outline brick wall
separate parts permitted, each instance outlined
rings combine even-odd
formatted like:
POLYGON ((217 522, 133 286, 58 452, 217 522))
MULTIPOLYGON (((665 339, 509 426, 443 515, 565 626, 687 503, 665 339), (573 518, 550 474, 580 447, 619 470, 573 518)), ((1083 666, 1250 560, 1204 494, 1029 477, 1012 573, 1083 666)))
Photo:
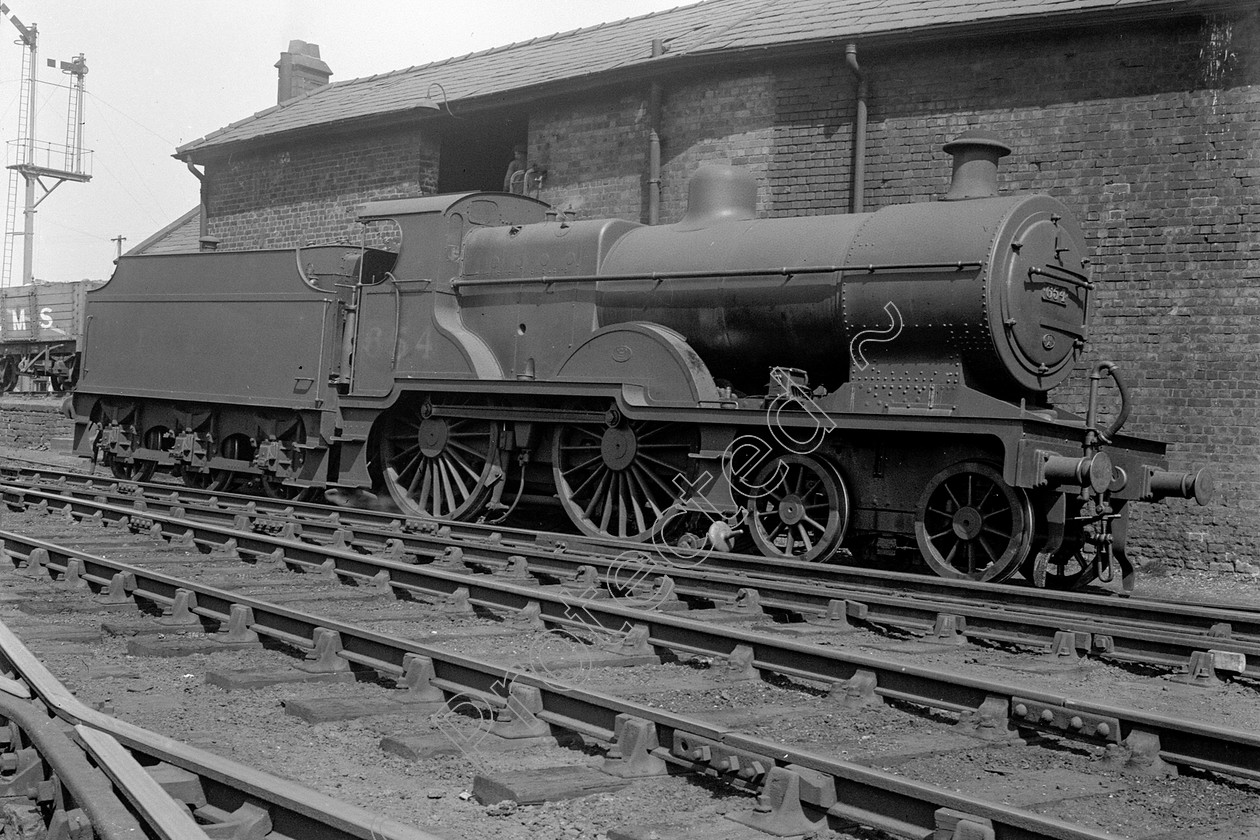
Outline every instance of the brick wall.
MULTIPOLYGON (((1260 15, 1250 14, 1010 36, 881 50, 857 44, 869 85, 866 208, 937 198, 945 191, 951 167, 939 146, 968 127, 991 130, 1015 148, 999 175, 1005 189, 1045 191, 1063 200, 1081 220, 1094 257, 1097 289, 1089 355, 1074 382, 1051 396, 1078 412, 1082 407, 1087 364, 1101 358, 1115 360, 1132 389, 1137 407, 1126 431, 1167 441, 1173 470, 1209 463, 1218 474, 1218 501, 1203 509, 1178 501, 1139 507, 1130 534, 1137 559, 1248 570, 1260 543, 1260 348, 1260 231, 1255 200, 1260 183, 1260 15)), ((676 221, 684 211, 687 180, 701 162, 733 163, 751 168, 762 187, 759 208, 766 216, 843 212, 849 207, 855 83, 839 50, 831 60, 768 63, 665 81, 662 108, 662 222, 676 221)), ((355 234, 347 210, 363 198, 432 192, 437 148, 413 130, 347 135, 282 151, 238 157, 210 168, 211 230, 231 247, 275 246, 355 234)), ((586 217, 645 218, 647 201, 648 91, 647 83, 531 106, 529 159, 548 168, 543 199, 586 217)))
POLYGON ((647 109, 642 91, 620 90, 546 106, 531 114, 528 160, 547 169, 543 198, 558 208, 577 213, 582 218, 618 217, 638 220, 645 202, 647 145, 647 109))
POLYGON ((8 396, 0 405, 0 445, 39 450, 48 449, 53 438, 70 438, 73 432, 73 422, 61 412, 62 397, 44 400, 8 396))
POLYGON ((319 242, 359 242, 360 229, 354 220, 354 206, 368 200, 414 196, 434 193, 437 181, 437 142, 414 129, 396 129, 361 135, 336 135, 327 139, 258 152, 238 153, 225 161, 208 166, 210 233, 221 240, 221 248, 229 250, 290 247, 319 242))
MULTIPOLYGON (((540 109, 530 117, 530 159, 548 168, 544 199, 563 209, 571 209, 584 218, 617 217, 646 222, 650 124, 645 87, 567 101, 540 109)), ((760 183, 759 210, 765 210, 771 202, 767 176, 775 130, 772 76, 766 72, 739 76, 702 74, 683 85, 671 84, 661 106, 662 223, 677 221, 685 211, 687 182, 701 163, 723 163, 747 168, 760 183)))

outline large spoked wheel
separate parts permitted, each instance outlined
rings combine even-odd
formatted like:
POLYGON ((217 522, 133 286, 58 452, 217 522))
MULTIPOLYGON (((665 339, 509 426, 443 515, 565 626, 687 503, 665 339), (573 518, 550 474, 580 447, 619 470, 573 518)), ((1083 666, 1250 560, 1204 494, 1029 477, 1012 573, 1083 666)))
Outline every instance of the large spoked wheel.
POLYGON ((586 535, 647 541, 660 533, 676 518, 669 509, 680 496, 691 468, 690 454, 698 448, 697 430, 684 424, 631 421, 614 417, 615 425, 582 424, 558 428, 553 445, 553 475, 559 499, 572 522, 586 535))
POLYGON ((395 503, 405 514, 467 521, 481 512, 496 482, 502 479, 499 444, 501 426, 499 422, 485 419, 433 416, 422 406, 397 407, 382 420, 383 424, 378 440, 378 456, 385 485, 395 503))
POLYGON ((755 487, 767 489, 764 493, 746 502, 750 536, 761 553, 769 557, 810 562, 824 560, 831 556, 843 540, 849 520, 850 504, 848 492, 838 471, 831 463, 811 455, 786 454, 766 464, 754 479, 755 487))
POLYGON ((923 558, 936 573, 946 578, 964 578, 984 582, 1001 582, 1015 572, 1028 555, 1034 531, 1032 508, 1026 492, 1005 483, 997 470, 985 463, 968 461, 953 465, 939 473, 930 481, 919 502, 915 526, 916 538, 923 558))

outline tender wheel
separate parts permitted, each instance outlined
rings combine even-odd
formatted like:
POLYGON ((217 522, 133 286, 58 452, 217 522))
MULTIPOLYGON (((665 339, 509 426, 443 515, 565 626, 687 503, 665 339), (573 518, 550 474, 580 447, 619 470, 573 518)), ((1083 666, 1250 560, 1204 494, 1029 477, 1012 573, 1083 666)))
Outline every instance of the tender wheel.
MULTIPOLYGON (((116 478, 140 482, 150 481, 156 469, 157 461, 142 459, 134 459, 131 464, 119 463, 115 462, 110 464, 111 471, 116 478)), ((143 438, 143 448, 158 450, 169 450, 173 441, 166 426, 154 426, 145 431, 143 438)))
MULTIPOLYGON (((264 473, 258 477, 258 490, 264 496, 272 499, 305 502, 318 502, 323 494, 321 488, 310 486, 299 486, 286 484, 275 476, 264 473)), ((300 453, 295 453, 295 457, 300 457, 300 453)))
POLYGON ((322 497, 322 489, 317 487, 287 485, 271 476, 264 475, 259 478, 259 490, 266 498, 299 502, 319 502, 322 497))
POLYGON ((629 421, 617 418, 615 425, 571 425, 558 428, 553 445, 553 476, 560 501, 573 523, 586 535, 646 541, 661 532, 674 517, 664 515, 687 485, 676 480, 690 475, 690 455, 698 446, 697 430, 684 424, 629 421))
POLYGON ((129 463, 111 461, 110 466, 111 473, 118 479, 139 482, 146 482, 151 479, 156 468, 156 463, 149 460, 136 459, 129 463))
POLYGON ((235 483, 235 477, 232 472, 225 470, 216 470, 201 472, 186 471, 182 471, 182 479, 185 485, 191 488, 216 492, 228 491, 235 483))
POLYGON ((1025 492, 1007 485, 997 470, 983 462, 961 462, 941 471, 930 481, 919 502, 915 526, 917 542, 924 559, 937 574, 950 578, 965 578, 986 582, 999 582, 1012 575, 1028 555, 1034 530, 1031 504, 1025 492))
POLYGON ((494 486, 504 476, 499 465, 501 423, 491 420, 427 415, 422 406, 397 407, 382 420, 383 424, 378 440, 378 458, 386 487, 397 506, 407 514, 467 521, 481 512, 494 486))
POLYGON ((772 486, 763 494, 746 502, 750 536, 760 552, 769 557, 806 561, 824 560, 831 556, 844 538, 849 520, 850 505, 848 493, 840 474, 832 464, 814 456, 787 454, 767 463, 754 479, 754 487, 772 486))
POLYGON ((273 476, 264 474, 258 478, 258 488, 262 495, 268 498, 282 500, 293 499, 303 488, 286 486, 282 481, 273 476))

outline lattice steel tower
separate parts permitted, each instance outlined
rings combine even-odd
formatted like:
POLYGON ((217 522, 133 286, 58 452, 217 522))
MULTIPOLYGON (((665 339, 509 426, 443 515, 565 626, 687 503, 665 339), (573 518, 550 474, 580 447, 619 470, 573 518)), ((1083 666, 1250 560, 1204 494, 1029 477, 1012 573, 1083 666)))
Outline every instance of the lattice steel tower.
POLYGON ((16 237, 23 237, 23 263, 22 284, 33 282, 34 220, 37 206, 60 184, 67 181, 86 182, 92 178, 88 170, 91 152, 83 149, 84 102, 86 63, 82 53, 69 62, 48 60, 48 67, 59 67, 70 79, 65 145, 41 142, 36 139, 36 100, 38 36, 37 25, 26 26, 15 16, 11 16, 7 6, 0 2, 0 11, 17 29, 26 52, 22 65, 19 101, 19 126, 17 139, 9 142, 10 173, 3 256, 0 266, 0 286, 14 285, 13 260, 16 237), (19 177, 25 181, 23 231, 16 229, 19 177), (43 192, 37 195, 37 187, 43 192))

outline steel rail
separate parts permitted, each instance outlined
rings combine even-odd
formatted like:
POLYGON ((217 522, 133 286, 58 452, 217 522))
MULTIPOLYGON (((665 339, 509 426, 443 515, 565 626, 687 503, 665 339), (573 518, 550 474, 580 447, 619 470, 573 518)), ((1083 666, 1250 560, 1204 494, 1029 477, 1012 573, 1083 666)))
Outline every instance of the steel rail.
POLYGON ((164 827, 181 830, 167 836, 179 840, 207 836, 184 806, 161 802, 153 790, 154 778, 131 758, 118 755, 118 749, 188 771, 198 777, 208 804, 225 814, 237 811, 243 803, 265 810, 271 818, 271 830, 281 837, 333 840, 443 840, 438 836, 386 819, 280 778, 130 724, 86 706, 62 685, 7 626, 0 622, 0 656, 21 681, 2 689, 10 693, 23 690, 42 701, 46 710, 34 713, 51 726, 50 714, 76 728, 76 737, 101 761, 105 771, 121 785, 143 813, 160 817, 164 827), (183 811, 186 822, 180 823, 171 810, 172 805, 183 811))
MULTIPOLYGON (((630 608, 596 598, 585 598, 497 580, 493 576, 461 574, 432 565, 416 565, 360 555, 356 552, 153 514, 152 520, 192 541, 280 559, 312 571, 328 571, 361 581, 385 579, 390 587, 430 598, 444 598, 466 590, 469 602, 490 609, 537 609, 543 621, 628 638, 628 632, 639 632, 650 647, 723 658, 747 654, 753 668, 834 686, 874 677, 876 695, 961 714, 977 712, 983 706, 994 714, 993 698, 1005 705, 1002 714, 1014 726, 1047 731, 1096 743, 1122 743, 1135 731, 1159 738, 1162 756, 1167 762, 1260 780, 1260 735, 981 679, 796 642, 662 612, 630 608)), ((160 604, 173 605, 180 585, 176 579, 122 563, 48 545, 7 532, 0 532, 8 551, 10 542, 49 549, 48 563, 64 573, 70 559, 78 558, 82 575, 103 587, 117 576, 122 586, 160 604)), ((89 508, 121 518, 135 513, 117 506, 65 498, 66 509, 89 508)), ((226 607, 214 615, 227 615, 226 607)))
MULTIPOLYGON (((39 765, 22 756, 18 744, 9 744, 6 750, 15 753, 12 771, 6 768, 6 777, 0 791, 6 797, 28 795, 57 809, 49 818, 67 838, 71 831, 82 832, 86 821, 95 836, 108 840, 132 840, 146 835, 140 823, 128 809, 108 777, 89 763, 82 750, 44 713, 33 705, 30 698, 7 690, 0 692, 0 720, 17 726, 52 770, 48 778, 39 765), (52 789, 58 785, 68 794, 63 801, 52 789), (51 780, 51 787, 43 784, 51 780)), ((193 840, 205 834, 194 832, 187 836, 193 840)))
POLYGON ((164 840, 209 840, 208 835, 196 822, 185 804, 174 799, 137 761, 112 735, 80 724, 74 726, 75 737, 92 756, 94 761, 144 818, 145 823, 164 840))
MULTIPOLYGON (((1114 596, 940 578, 935 576, 766 558, 758 555, 712 552, 704 560, 705 567, 776 580, 796 580, 813 585, 825 585, 957 599, 968 598, 1007 610, 1022 608, 1076 615, 1081 621, 1101 614, 1114 623, 1129 623, 1147 630, 1158 625, 1208 637, 1260 640, 1260 606, 1172 602, 1138 596, 1114 596)), ((562 546, 568 554, 586 552, 593 557, 652 548, 644 543, 576 535, 544 534, 529 529, 442 520, 409 519, 401 514, 281 500, 157 484, 138 484, 110 478, 97 487, 101 479, 82 476, 88 483, 80 488, 54 482, 55 491, 83 497, 103 495, 134 499, 135 494, 119 493, 118 488, 138 487, 147 503, 166 508, 182 507, 212 521, 230 522, 241 512, 251 517, 299 521, 305 534, 331 539, 337 530, 350 530, 366 545, 396 538, 406 542, 413 538, 409 529, 459 540, 499 540, 506 546, 541 547, 544 552, 562 546), (202 498, 206 506, 188 506, 189 498, 202 498)), ((48 476, 50 471, 35 471, 37 475, 48 476)))
POLYGON ((1218 669, 1260 678, 1260 635, 1247 635, 1253 624, 1250 614, 1226 609, 1194 610, 1171 605, 1160 611, 1127 599, 1059 593, 1030 598, 1026 589, 942 580, 938 586, 926 586, 921 577, 891 573, 868 578, 859 570, 836 574, 817 564, 790 564, 814 576, 783 580, 764 575, 765 560, 737 555, 710 554, 700 566, 656 561, 638 543, 614 557, 599 553, 599 546, 579 543, 584 555, 558 554, 522 532, 509 532, 505 542, 502 530, 473 530, 429 523, 417 535, 401 528, 398 520, 357 527, 338 512, 335 519, 295 518, 282 507, 269 515, 251 501, 232 509, 209 504, 189 506, 178 495, 135 498, 127 494, 69 490, 76 498, 125 501, 146 511, 155 506, 171 515, 243 528, 272 516, 295 522, 294 537, 338 541, 381 550, 392 540, 401 542, 404 553, 435 557, 449 549, 460 548, 466 563, 496 571, 507 567, 513 555, 524 557, 531 573, 562 579, 572 576, 580 565, 593 565, 609 587, 645 576, 669 575, 679 596, 732 602, 746 589, 756 590, 763 608, 803 618, 843 615, 869 624, 894 627, 920 634, 933 631, 946 618, 951 631, 970 639, 1048 648, 1060 655, 1075 656, 1081 651, 1101 659, 1189 670, 1196 654, 1207 655, 1218 669), (628 561, 627 553, 644 556, 643 564, 628 561), (907 578, 915 583, 915 592, 907 592, 907 578))
MULTIPOLYGON (((325 617, 312 616, 265 601, 179 579, 0 530, 0 537, 11 556, 43 549, 49 569, 65 574, 71 561, 79 563, 79 577, 102 586, 115 579, 123 580, 131 597, 172 605, 180 590, 192 594, 192 613, 227 626, 247 607, 251 631, 312 651, 322 646, 353 665, 395 678, 403 678, 419 656, 432 666, 429 684, 457 697, 476 698, 498 709, 513 709, 510 699, 522 697, 521 686, 531 690, 538 707, 528 711, 544 723, 612 744, 627 719, 649 723, 660 746, 648 749, 649 755, 672 764, 718 776, 723 771, 696 754, 687 744, 710 743, 730 753, 759 756, 769 767, 819 772, 828 783, 819 787, 801 785, 801 803, 810 813, 833 816, 838 826, 861 824, 903 836, 930 837, 959 819, 991 829, 994 840, 1123 840, 1112 833, 1077 826, 1021 808, 971 797, 961 793, 782 744, 726 727, 604 694, 517 669, 387 635, 325 617)), ((751 782, 731 774, 724 780, 738 788, 753 789, 751 782)))

